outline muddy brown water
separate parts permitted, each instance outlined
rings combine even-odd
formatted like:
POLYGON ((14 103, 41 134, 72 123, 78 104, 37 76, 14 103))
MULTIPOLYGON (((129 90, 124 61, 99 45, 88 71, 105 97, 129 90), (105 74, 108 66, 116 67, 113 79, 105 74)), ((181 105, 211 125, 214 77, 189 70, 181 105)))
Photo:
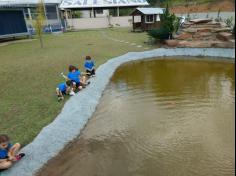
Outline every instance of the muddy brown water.
POLYGON ((107 87, 95 113, 81 134, 74 142, 70 144, 56 157, 50 161, 41 171, 38 175, 41 176, 229 176, 234 175, 235 152, 234 148, 235 144, 235 79, 234 74, 235 72, 234 63, 213 61, 194 60, 177 60, 173 58, 169 59, 141 61, 128 63, 118 68, 107 87))

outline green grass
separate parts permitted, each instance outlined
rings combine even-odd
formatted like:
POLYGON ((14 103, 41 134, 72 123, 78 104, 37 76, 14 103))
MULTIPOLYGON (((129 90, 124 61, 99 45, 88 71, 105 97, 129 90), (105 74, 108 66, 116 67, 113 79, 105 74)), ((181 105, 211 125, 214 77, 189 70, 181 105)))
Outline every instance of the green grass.
POLYGON ((131 42, 135 42, 143 46, 148 39, 146 33, 131 33, 129 28, 121 29, 107 29, 92 31, 71 32, 56 36, 52 35, 48 35, 44 36, 44 48, 40 50, 39 41, 35 40, 30 42, 12 44, 5 46, 0 46, 0 127, 0 133, 8 134, 14 142, 19 142, 25 145, 33 140, 43 127, 53 121, 60 112, 64 104, 63 102, 58 103, 55 94, 55 89, 58 83, 63 82, 63 78, 58 75, 62 72, 67 73, 67 68, 69 64, 74 64, 82 69, 83 59, 85 55, 91 55, 96 60, 96 67, 113 57, 124 54, 130 51, 142 51, 144 48, 139 48, 122 43, 114 42, 104 38, 101 34, 102 31, 106 32, 109 36, 131 42))

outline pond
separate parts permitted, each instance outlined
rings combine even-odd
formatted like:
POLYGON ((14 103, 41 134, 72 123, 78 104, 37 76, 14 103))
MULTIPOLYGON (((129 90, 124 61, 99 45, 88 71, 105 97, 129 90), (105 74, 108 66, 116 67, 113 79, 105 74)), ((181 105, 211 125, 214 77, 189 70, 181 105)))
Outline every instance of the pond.
POLYGON ((201 59, 183 57, 182 59, 173 58, 156 60, 152 59, 145 61, 130 62, 118 68, 107 87, 95 113, 79 137, 70 144, 56 157, 47 164, 38 175, 43 176, 137 176, 211 176, 234 175, 235 171, 234 165, 235 145, 235 72, 234 63, 201 59))

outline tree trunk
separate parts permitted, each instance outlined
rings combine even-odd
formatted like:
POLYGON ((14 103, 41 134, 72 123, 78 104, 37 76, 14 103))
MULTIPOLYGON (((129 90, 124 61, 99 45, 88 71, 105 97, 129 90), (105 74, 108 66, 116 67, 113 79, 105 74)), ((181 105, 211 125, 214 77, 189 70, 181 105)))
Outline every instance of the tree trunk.
POLYGON ((42 36, 43 35, 39 34, 40 44, 41 48, 43 48, 43 43, 42 36))

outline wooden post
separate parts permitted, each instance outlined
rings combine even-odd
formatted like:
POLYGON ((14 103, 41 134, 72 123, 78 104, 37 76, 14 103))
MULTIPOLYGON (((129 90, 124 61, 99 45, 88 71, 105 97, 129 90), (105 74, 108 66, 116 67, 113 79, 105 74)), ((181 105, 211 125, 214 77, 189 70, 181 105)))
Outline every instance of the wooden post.
POLYGON ((117 7, 117 17, 119 17, 120 16, 119 7, 117 7))
POLYGON ((30 8, 27 8, 30 21, 31 19, 32 21, 32 17, 30 8))
POLYGON ((132 15, 132 20, 133 28, 133 32, 135 32, 135 28, 134 19, 134 15, 132 15))
POLYGON ((66 23, 66 27, 67 29, 69 25, 67 24, 69 24, 68 17, 68 13, 66 9, 65 11, 66 23))

